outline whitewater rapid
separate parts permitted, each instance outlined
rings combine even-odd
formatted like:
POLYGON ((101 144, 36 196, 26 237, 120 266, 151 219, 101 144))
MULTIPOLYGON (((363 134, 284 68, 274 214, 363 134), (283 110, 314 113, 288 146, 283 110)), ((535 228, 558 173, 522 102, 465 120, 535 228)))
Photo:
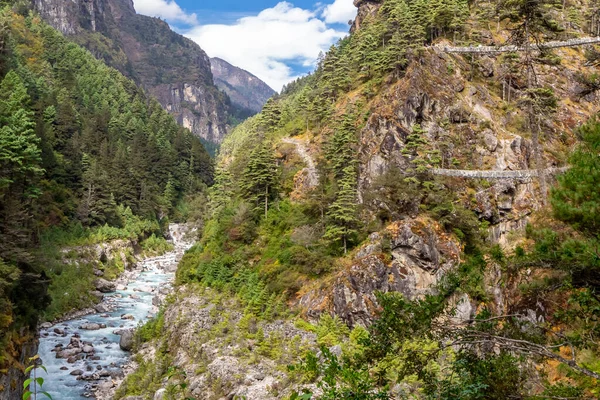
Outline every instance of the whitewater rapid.
POLYGON ((130 357, 130 353, 121 349, 119 343, 123 331, 134 328, 144 323, 158 312, 158 308, 153 303, 153 298, 157 296, 163 298, 170 290, 177 264, 184 253, 193 243, 185 238, 186 226, 173 224, 169 228, 174 250, 161 256, 143 259, 137 263, 137 267, 126 285, 118 285, 116 291, 105 295, 100 307, 95 307, 105 312, 96 312, 40 329, 40 336, 38 353, 48 373, 38 370, 37 374, 46 380, 42 388, 56 400, 68 400, 94 397, 95 390, 102 386, 105 388, 114 386, 114 380, 123 374, 122 368, 130 357), (101 325, 100 329, 89 330, 81 328, 91 324, 101 325), (66 350, 62 355, 69 353, 77 353, 70 357, 57 358, 57 353, 66 350), (81 351, 72 349, 78 347, 81 351))

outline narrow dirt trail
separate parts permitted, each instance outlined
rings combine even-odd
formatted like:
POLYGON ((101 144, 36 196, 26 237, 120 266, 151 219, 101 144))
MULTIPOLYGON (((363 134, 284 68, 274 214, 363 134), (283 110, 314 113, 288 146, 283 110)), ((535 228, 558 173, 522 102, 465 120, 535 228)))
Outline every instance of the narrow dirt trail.
POLYGON ((295 145, 298 155, 302 158, 306 165, 307 177, 307 183, 309 188, 313 188, 317 186, 319 181, 319 175, 317 170, 313 159, 308 152, 304 141, 298 139, 290 138, 284 138, 281 142, 295 145))

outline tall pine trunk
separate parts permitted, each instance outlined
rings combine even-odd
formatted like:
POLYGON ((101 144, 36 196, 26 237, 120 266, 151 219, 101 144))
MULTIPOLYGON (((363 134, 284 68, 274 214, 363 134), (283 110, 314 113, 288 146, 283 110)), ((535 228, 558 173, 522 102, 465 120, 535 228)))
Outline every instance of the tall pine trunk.
POLYGON ((268 208, 268 201, 269 191, 269 187, 270 186, 266 185, 265 190, 265 219, 267 218, 268 208))

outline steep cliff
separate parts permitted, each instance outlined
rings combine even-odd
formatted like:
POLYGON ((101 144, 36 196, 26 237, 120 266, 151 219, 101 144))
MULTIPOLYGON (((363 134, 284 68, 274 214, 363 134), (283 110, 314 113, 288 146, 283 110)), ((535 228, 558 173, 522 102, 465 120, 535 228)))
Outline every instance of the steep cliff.
POLYGON ((237 108, 239 114, 250 116, 260 112, 266 101, 276 93, 273 89, 254 75, 219 58, 211 58, 211 68, 216 86, 225 92, 231 100, 233 106, 237 108))
POLYGON ((172 31, 166 22, 159 19, 136 14, 132 0, 83 0, 79 1, 57 0, 34 0, 34 7, 48 23, 91 51, 96 56, 135 80, 159 100, 164 109, 174 115, 180 125, 190 129, 194 134, 209 142, 220 143, 227 133, 228 106, 226 96, 214 85, 208 57, 200 47, 190 40, 172 31))

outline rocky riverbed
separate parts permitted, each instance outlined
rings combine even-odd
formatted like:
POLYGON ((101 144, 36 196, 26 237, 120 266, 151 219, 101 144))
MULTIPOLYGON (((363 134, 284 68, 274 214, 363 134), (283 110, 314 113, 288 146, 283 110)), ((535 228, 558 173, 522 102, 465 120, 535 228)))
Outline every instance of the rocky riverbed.
POLYGON ((45 382, 44 389, 56 399, 63 400, 100 397, 115 386, 123 377, 124 373, 123 369, 129 358, 129 352, 133 344, 133 332, 136 326, 143 323, 156 314, 161 303, 172 290, 171 284, 179 261, 183 253, 194 243, 186 238, 187 226, 172 224, 169 229, 174 249, 164 255, 140 260, 135 269, 124 273, 117 282, 109 282, 99 278, 96 284, 98 291, 102 293, 102 301, 92 309, 84 310, 59 323, 43 323, 40 328, 39 354, 48 372, 47 376, 42 372, 45 382))

